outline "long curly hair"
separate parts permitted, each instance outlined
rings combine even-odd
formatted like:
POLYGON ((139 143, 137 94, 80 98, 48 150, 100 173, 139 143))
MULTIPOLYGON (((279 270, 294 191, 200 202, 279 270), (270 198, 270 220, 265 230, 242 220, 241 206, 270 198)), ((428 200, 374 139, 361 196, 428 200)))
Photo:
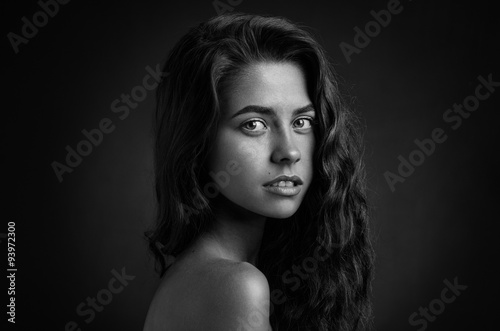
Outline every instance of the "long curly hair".
POLYGON ((169 266, 165 256, 176 256, 209 227, 215 219, 209 198, 202 188, 211 181, 206 168, 206 161, 214 142, 220 116, 219 100, 225 85, 248 65, 257 62, 292 62, 302 67, 305 72, 309 96, 317 113, 318 122, 314 132, 316 141, 313 180, 298 211, 288 219, 269 219, 266 223, 257 266, 267 277, 271 291, 271 311, 270 320, 273 330, 359 330, 371 324, 370 293, 374 254, 369 237, 368 214, 359 130, 353 113, 342 98, 334 72, 322 48, 305 28, 279 17, 238 14, 225 14, 214 18, 191 29, 172 49, 163 68, 164 75, 157 89, 157 107, 155 118, 155 168, 158 209, 157 219, 153 228, 145 233, 156 262, 157 270, 161 277, 169 266))

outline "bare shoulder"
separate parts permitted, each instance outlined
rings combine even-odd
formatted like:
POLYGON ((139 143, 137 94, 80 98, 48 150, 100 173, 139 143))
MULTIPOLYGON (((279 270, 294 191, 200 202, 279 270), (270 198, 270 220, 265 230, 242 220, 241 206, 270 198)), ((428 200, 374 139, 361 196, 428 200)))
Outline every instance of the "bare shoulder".
POLYGON ((266 331, 271 330, 269 322, 270 294, 269 286, 265 275, 257 268, 250 263, 233 261, 221 259, 215 259, 202 263, 192 264, 188 267, 179 267, 171 273, 169 278, 163 280, 152 302, 144 330, 148 331, 171 330, 215 330, 219 331, 230 330, 266 331))
MULTIPOLYGON (((217 292, 221 291, 223 292, 234 293, 235 290, 238 290, 238 294, 242 295, 245 294, 248 299, 255 298, 269 297, 269 287, 266 276, 257 268, 251 264, 246 262, 237 262, 226 260, 218 260, 207 266, 209 277, 218 284, 217 292)), ((212 289, 208 288, 206 288, 210 292, 214 291, 212 289)))
POLYGON ((207 286, 200 293, 203 298, 204 303, 200 308, 199 314, 207 330, 270 330, 269 320, 270 292, 268 282, 264 274, 250 263, 242 262, 235 262, 224 260, 219 260, 208 266, 207 286))
POLYGON ((219 297, 225 301, 235 304, 235 308, 245 308, 246 304, 254 306, 269 303, 269 284, 264 274, 252 264, 243 262, 220 261, 212 266, 213 272, 211 279, 216 286, 210 288, 206 288, 206 295, 219 297))

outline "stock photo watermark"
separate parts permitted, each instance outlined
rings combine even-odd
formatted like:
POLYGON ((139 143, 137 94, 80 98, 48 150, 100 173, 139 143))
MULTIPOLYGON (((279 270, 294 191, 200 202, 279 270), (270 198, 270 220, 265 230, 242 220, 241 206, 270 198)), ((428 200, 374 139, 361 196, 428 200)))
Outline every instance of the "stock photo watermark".
POLYGON ((446 286, 442 290, 439 298, 434 299, 429 303, 428 307, 419 307, 418 311, 411 314, 408 321, 411 326, 421 326, 417 331, 422 331, 427 329, 428 323, 436 320, 437 316, 441 315, 445 310, 446 305, 451 303, 455 301, 458 296, 460 296, 461 292, 468 288, 467 286, 458 284, 458 277, 455 277, 452 283, 446 279, 443 281, 446 286))
POLYGON ((383 9, 377 12, 371 9, 370 14, 374 19, 366 23, 363 30, 357 26, 354 27, 355 35, 354 35, 352 44, 345 42, 341 42, 339 46, 348 64, 351 64, 353 54, 358 54, 369 45, 373 38, 377 37, 381 33, 382 29, 387 27, 391 22, 393 16, 401 13, 404 8, 399 0, 390 0, 387 4, 387 9, 383 9))
MULTIPOLYGON (((226 164, 226 168, 216 173, 212 171, 208 172, 213 181, 206 183, 203 188, 203 191, 208 198, 215 198, 220 193, 220 189, 227 187, 229 184, 232 176, 235 176, 241 173, 242 169, 237 161, 231 160, 226 164)), ((190 217, 199 214, 203 207, 197 199, 193 199, 193 208, 183 203, 180 203, 182 213, 182 217, 186 220, 186 224, 190 224, 190 217)), ((160 242, 156 242, 156 246, 163 255, 167 266, 171 264, 176 260, 175 256, 164 253, 164 246, 160 242)), ((194 188, 192 192, 196 192, 194 188)))
MULTIPOLYGON (((317 240, 318 244, 314 251, 312 256, 307 257, 302 260, 301 264, 292 266, 290 270, 286 270, 282 275, 282 282, 290 287, 291 291, 296 291, 300 286, 301 282, 310 277, 310 275, 316 272, 320 263, 328 259, 328 257, 334 252, 330 249, 338 246, 335 244, 329 248, 323 243, 317 240), (324 253, 320 253, 321 249, 323 249, 324 253)), ((240 323, 237 331, 253 330, 256 327, 262 325, 265 319, 266 319, 273 313, 275 306, 283 304, 286 300, 285 293, 280 289, 273 289, 270 294, 269 316, 266 311, 254 309, 249 315, 246 320, 239 319, 240 323)), ((267 302, 261 306, 263 307, 267 307, 267 302)))
MULTIPOLYGON (((396 158, 399 162, 396 172, 386 171, 383 175, 392 193, 395 192, 397 183, 404 183, 406 179, 414 173, 417 167, 421 166, 429 156, 431 156, 437 149, 437 145, 442 143, 447 140, 448 136, 442 128, 439 127, 432 130, 429 138, 419 139, 414 139, 415 148, 405 157, 401 154, 396 158)), ((444 122, 451 126, 451 130, 456 130, 461 127, 463 121, 471 116, 480 106, 480 101, 486 101, 494 92, 496 87, 500 87, 500 82, 494 81, 491 73, 485 78, 481 75, 477 77, 479 83, 476 87, 473 94, 468 96, 460 103, 454 103, 452 108, 446 110, 442 116, 444 122)))
POLYGON ((70 2, 70 0, 41 0, 36 3, 41 9, 33 14, 31 20, 24 16, 21 19, 23 24, 21 28, 20 34, 10 32, 6 35, 16 55, 20 51, 19 48, 23 43, 25 45, 38 34, 39 30, 48 24, 50 18, 54 18, 58 13, 60 9, 60 5, 64 5, 70 2))
MULTIPOLYGON (((242 169, 237 161, 231 159, 226 165, 226 169, 215 173, 210 170, 209 174, 213 181, 206 183, 203 188, 203 191, 208 198, 215 198, 219 193, 221 188, 224 188, 228 186, 230 182, 231 176, 235 176, 241 173, 242 169)), ((182 203, 181 204, 183 215, 187 220, 187 224, 190 224, 189 218, 193 215, 199 214, 201 212, 199 210, 203 208, 195 198, 193 201, 195 208, 192 208, 182 203)), ((196 192, 194 188, 193 187, 193 192, 196 192)))
POLYGON ((16 249, 15 245, 16 233, 16 223, 12 221, 8 223, 7 244, 7 267, 6 271, 8 272, 7 279, 8 284, 7 293, 9 297, 8 301, 7 310, 7 315, 9 315, 8 322, 15 324, 16 312, 16 274, 17 270, 16 257, 16 249))
MULTIPOLYGON (((97 128, 88 130, 84 128, 81 132, 84 138, 76 144, 76 148, 68 145, 64 148, 67 152, 64 163, 53 161, 51 165, 57 179, 60 183, 64 180, 63 176, 67 173, 72 173, 82 162, 84 157, 88 156, 92 153, 93 149, 99 146, 103 142, 105 135, 114 131, 116 127, 112 119, 106 117, 100 120, 97 128)), ((148 73, 142 78, 142 84, 136 86, 132 88, 130 94, 121 93, 121 96, 113 101, 110 106, 110 110, 117 115, 120 120, 125 120, 130 114, 131 109, 136 109, 139 103, 145 100, 148 95, 148 91, 154 90, 160 82, 162 77, 168 76, 168 73, 163 73, 160 69, 160 64, 157 64, 154 70, 151 66, 146 66, 145 69, 148 73)))
MULTIPOLYGON (((105 307, 111 303, 115 295, 120 293, 129 285, 129 281, 133 280, 136 276, 126 274, 125 267, 122 268, 120 273, 114 269, 110 270, 113 277, 109 281, 107 287, 104 288, 98 291, 95 297, 87 297, 85 301, 77 305, 76 310, 77 315, 83 318, 85 323, 88 324, 92 322, 95 318, 97 313, 103 311, 105 307)), ((73 321, 69 321, 65 327, 65 331, 80 331, 82 330, 77 322, 73 321)))

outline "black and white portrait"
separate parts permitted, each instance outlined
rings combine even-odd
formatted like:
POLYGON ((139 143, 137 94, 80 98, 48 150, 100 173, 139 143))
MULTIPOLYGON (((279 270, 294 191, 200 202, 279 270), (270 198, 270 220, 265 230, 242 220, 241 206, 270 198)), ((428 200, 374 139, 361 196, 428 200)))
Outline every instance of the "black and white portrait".
POLYGON ((64 0, 41 0, 3 5, 4 37, 5 127, 3 131, 7 210, 0 233, 4 272, 3 330, 52 329, 56 330, 231 331, 489 330, 494 329, 499 291, 496 282, 497 191, 496 124, 500 86, 498 28, 494 3, 408 0, 360 1, 252 1, 248 0, 111 2, 92 3, 64 0))

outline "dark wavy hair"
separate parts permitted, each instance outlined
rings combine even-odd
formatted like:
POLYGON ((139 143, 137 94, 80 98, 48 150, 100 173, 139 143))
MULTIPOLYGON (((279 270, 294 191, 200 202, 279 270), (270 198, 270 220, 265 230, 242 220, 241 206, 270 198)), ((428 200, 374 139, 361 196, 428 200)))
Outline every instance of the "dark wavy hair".
POLYGON ((317 113, 316 142, 313 181, 298 211, 288 219, 267 219, 257 266, 266 276, 270 286, 272 299, 270 320, 273 330, 358 330, 371 325, 370 286, 374 256, 368 233, 368 211, 365 193, 360 137, 356 118, 341 96, 336 76, 322 48, 305 29, 283 18, 242 14, 226 14, 214 18, 191 29, 172 49, 163 68, 165 74, 157 89, 157 108, 155 120, 155 167, 158 216, 153 229, 145 233, 159 273, 163 275, 168 267, 165 256, 178 254, 210 226, 215 218, 210 202, 202 188, 210 181, 205 165, 216 135, 220 113, 219 101, 225 85, 248 65, 260 62, 292 62, 302 67, 305 72, 309 96, 317 113), (308 272, 294 279, 294 286, 288 285, 292 279, 288 277, 297 266, 303 266, 308 272), (320 246, 325 258, 314 260, 320 246))

